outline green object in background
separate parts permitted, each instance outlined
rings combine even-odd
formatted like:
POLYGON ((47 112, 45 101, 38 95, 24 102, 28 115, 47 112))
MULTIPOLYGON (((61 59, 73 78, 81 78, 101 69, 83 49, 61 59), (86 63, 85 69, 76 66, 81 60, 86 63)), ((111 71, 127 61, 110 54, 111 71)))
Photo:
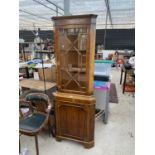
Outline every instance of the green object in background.
POLYGON ((103 60, 95 60, 95 63, 107 63, 112 64, 113 62, 113 60, 107 60, 101 59, 103 60))
POLYGON ((32 63, 27 66, 30 68, 34 68, 36 65, 36 63, 32 63))

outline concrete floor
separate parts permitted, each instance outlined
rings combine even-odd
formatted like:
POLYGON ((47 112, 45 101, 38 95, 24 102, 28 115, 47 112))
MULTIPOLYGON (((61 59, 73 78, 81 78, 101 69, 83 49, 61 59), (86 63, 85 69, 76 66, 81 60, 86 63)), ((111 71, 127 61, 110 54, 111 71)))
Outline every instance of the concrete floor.
MULTIPOLYGON (((39 147, 40 155, 67 155, 65 154, 72 155, 134 155, 135 145, 135 105, 134 98, 132 93, 128 93, 122 94, 122 90, 120 84, 119 86, 120 72, 120 68, 116 69, 117 68, 112 68, 112 82, 116 84, 117 94, 118 92, 119 104, 111 103, 110 102, 109 117, 108 124, 105 125, 102 120, 102 117, 97 118, 95 122, 95 145, 94 147, 90 149, 86 149, 80 144, 79 143, 66 140, 60 141, 62 142, 57 142, 53 137, 49 137, 47 132, 45 131, 40 133, 39 136, 39 147)), ((26 148, 24 147, 28 148, 28 155, 35 155, 35 146, 34 137, 30 137, 22 135, 20 139, 21 139, 21 149, 26 148)))

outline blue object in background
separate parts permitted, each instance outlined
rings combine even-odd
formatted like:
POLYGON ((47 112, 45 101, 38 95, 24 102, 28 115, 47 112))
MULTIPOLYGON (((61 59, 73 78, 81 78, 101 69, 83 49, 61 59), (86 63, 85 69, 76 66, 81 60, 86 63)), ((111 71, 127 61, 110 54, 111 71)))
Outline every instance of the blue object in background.
POLYGON ((42 59, 38 58, 33 58, 32 62, 35 63, 42 63, 42 59))
POLYGON ((30 61, 27 61, 28 66, 29 65, 33 63, 31 59, 30 61))
POLYGON ((106 85, 106 82, 102 81, 94 81, 94 86, 101 86, 106 85))
POLYGON ((34 58, 31 60, 27 61, 28 66, 29 65, 33 63, 37 63, 35 64, 39 63, 42 63, 43 60, 39 58, 34 58))
POLYGON ((94 88, 97 89, 102 89, 103 90, 111 88, 110 87, 110 82, 98 81, 94 81, 94 88))

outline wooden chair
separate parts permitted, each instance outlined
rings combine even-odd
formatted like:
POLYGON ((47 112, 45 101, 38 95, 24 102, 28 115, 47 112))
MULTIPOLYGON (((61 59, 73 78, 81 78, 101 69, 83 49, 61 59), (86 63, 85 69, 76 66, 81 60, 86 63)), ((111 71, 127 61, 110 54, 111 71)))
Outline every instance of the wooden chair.
MULTIPOLYGON (((38 140, 38 134, 44 127, 48 125, 49 129, 53 136, 52 128, 50 124, 49 117, 51 111, 52 105, 47 95, 42 93, 31 93, 27 95, 24 100, 20 100, 19 109, 20 114, 19 125, 19 130, 20 134, 23 134, 29 136, 34 136, 35 138, 36 151, 36 155, 39 155, 38 140), (29 108, 29 112, 28 110, 25 114, 22 110, 25 108, 29 108)), ((20 151, 20 148, 19 149, 20 151)))

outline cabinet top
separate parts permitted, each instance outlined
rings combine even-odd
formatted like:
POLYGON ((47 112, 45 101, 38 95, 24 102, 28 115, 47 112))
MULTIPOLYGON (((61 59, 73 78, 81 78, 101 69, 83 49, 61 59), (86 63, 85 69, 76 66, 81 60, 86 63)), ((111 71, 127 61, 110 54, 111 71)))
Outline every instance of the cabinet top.
POLYGON ((64 16, 56 16, 51 18, 52 20, 56 20, 69 19, 83 18, 93 18, 91 17, 95 18, 98 16, 94 14, 85 14, 83 15, 78 15, 64 16))
POLYGON ((96 103, 95 102, 96 100, 94 96, 92 95, 82 95, 70 93, 65 94, 67 93, 55 92, 53 94, 55 98, 56 99, 60 101, 76 102, 80 103, 81 101, 85 103, 86 104, 96 103))
POLYGON ((84 15, 80 15, 66 16, 62 16, 52 17, 53 23, 54 21, 54 26, 60 26, 75 25, 73 26, 77 25, 75 26, 82 25, 87 25, 96 24, 96 19, 97 15, 91 14, 86 14, 84 15))

